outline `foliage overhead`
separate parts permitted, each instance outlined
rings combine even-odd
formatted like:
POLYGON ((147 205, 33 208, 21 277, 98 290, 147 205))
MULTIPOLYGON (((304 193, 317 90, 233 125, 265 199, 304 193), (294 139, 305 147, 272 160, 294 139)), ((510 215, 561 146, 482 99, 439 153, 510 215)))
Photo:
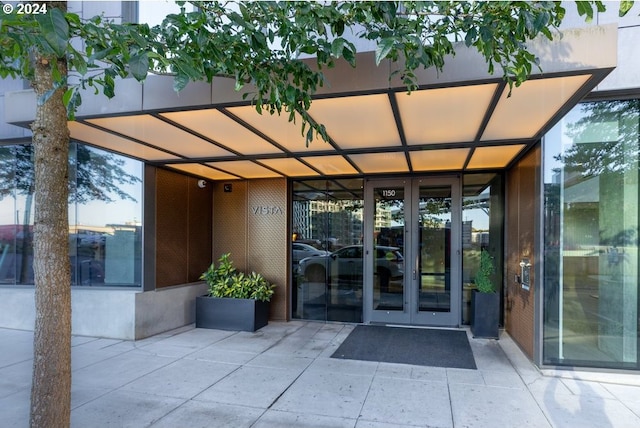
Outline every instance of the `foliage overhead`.
MULTIPOLYGON (((186 12, 182 0, 183 13, 168 15, 161 25, 150 27, 145 24, 117 24, 99 16, 84 20, 74 13, 66 13, 57 8, 49 8, 46 14, 4 14, 0 20, 0 77, 33 78, 33 50, 43 53, 54 64, 65 56, 68 62, 69 76, 60 75, 57 67, 52 67, 56 87, 40 99, 41 104, 58 88, 67 88, 64 98, 71 119, 82 101, 80 90, 89 87, 110 97, 115 95, 116 79, 132 76, 142 82, 149 73, 173 75, 175 91, 183 89, 190 81, 210 81, 217 76, 232 77, 238 90, 250 84, 252 101, 259 112, 287 113, 291 121, 301 116, 303 134, 308 123, 307 141, 311 141, 314 130, 327 138, 324 128, 319 124, 313 123, 307 113, 313 93, 324 84, 322 69, 334 66, 336 60, 342 58, 354 67, 356 59, 354 37, 376 42, 375 57, 377 65, 387 59, 398 64, 398 72, 409 91, 416 88, 416 69, 433 67, 442 69, 446 56, 455 54, 455 42, 461 42, 481 53, 488 65, 489 72, 499 71, 510 85, 519 85, 529 76, 538 59, 527 49, 526 41, 541 35, 550 39, 566 13, 560 2, 544 1, 478 2, 474 1, 378 2, 218 2, 192 1, 196 11, 186 12), (314 57, 315 61, 300 61, 303 56, 314 57)), ((599 11, 604 7, 600 1, 578 1, 578 12, 591 18, 594 5, 599 11)), ((630 7, 629 2, 623 2, 621 9, 630 7)))

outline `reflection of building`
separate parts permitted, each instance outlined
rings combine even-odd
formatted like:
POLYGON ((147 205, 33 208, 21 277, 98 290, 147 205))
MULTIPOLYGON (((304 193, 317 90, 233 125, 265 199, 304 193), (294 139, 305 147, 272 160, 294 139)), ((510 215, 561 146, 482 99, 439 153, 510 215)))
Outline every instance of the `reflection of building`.
POLYGON ((330 248, 359 243, 362 235, 362 210, 358 202, 339 200, 331 200, 325 201, 319 200, 311 201, 294 201, 292 213, 292 228, 297 234, 298 239, 310 239, 324 241, 328 240, 330 248))
POLYGON ((463 248, 468 248, 471 246, 472 240, 472 227, 473 221, 463 221, 462 224, 462 244, 463 248))
POLYGON ((488 231, 479 231, 477 232, 473 232, 471 242, 477 246, 481 247, 483 248, 488 246, 489 244, 489 236, 490 236, 488 231))
MULTIPOLYGON (((419 73, 419 90, 410 95, 388 78, 389 63, 374 69, 373 53, 360 54, 357 71, 340 65, 326 72, 327 82, 314 119, 325 124, 334 144, 307 149, 296 137, 300 130, 255 114, 239 95, 226 90, 224 78, 211 85, 196 83, 179 96, 172 96, 171 79, 151 75, 143 87, 129 79, 118 83, 126 96, 113 101, 87 96, 72 128, 73 139, 87 143, 93 155, 117 152, 116 159, 128 159, 126 173, 137 177, 136 229, 108 227, 131 219, 114 218, 100 223, 72 216, 71 252, 74 269, 74 333, 137 339, 192 322, 191 314, 184 310, 203 289, 198 276, 220 254, 230 251, 239 269, 260 271, 279 286, 272 305, 272 317, 371 322, 367 296, 380 272, 346 271, 329 296, 328 284, 316 284, 292 314, 295 279, 291 277, 290 237, 325 240, 325 245, 369 245, 385 227, 395 234, 395 242, 404 242, 416 224, 403 224, 405 236, 397 228, 405 213, 382 205, 374 214, 374 202, 364 191, 374 178, 410 189, 409 181, 425 183, 442 177, 459 179, 461 210, 491 210, 488 226, 472 223, 473 216, 448 224, 453 248, 463 249, 459 276, 466 287, 472 286, 478 246, 491 250, 504 280, 501 284, 503 328, 537 364, 640 370, 638 343, 638 130, 640 121, 637 43, 640 38, 640 20, 632 11, 619 27, 586 25, 569 12, 565 25, 583 27, 566 33, 562 41, 532 46, 541 57, 542 73, 537 72, 508 98, 501 76, 490 76, 475 55, 461 47, 442 73, 419 73), (225 146, 234 157, 194 157, 182 149, 211 148, 211 140, 225 146), (257 152, 247 153, 231 130, 239 126, 254 139, 257 152), (521 277, 524 260, 531 261, 531 284, 527 290, 513 279, 521 277), (326 112, 331 112, 359 131, 353 138, 326 112), (198 117, 213 126, 207 130, 192 128, 198 117), (296 173, 278 167, 284 159, 296 173), (587 95, 596 102, 573 104, 587 95), (369 106, 378 117, 361 114, 369 106), (202 188, 197 183, 203 178, 211 184, 202 188), (99 224, 99 228, 84 228, 81 224, 99 224)), ((0 131, 1 188, 12 188, 0 200, 0 257, 0 299, 0 318, 7 328, 32 328, 30 192, 17 168, 30 171, 27 147, 34 97, 19 81, 3 80, 0 86, 4 118, 0 131)), ((618 22, 614 6, 593 22, 618 22)), ((72 214, 91 216, 79 199, 69 206, 72 214)), ((120 206, 124 200, 113 196, 113 202, 89 198, 103 208, 120 206)), ((109 2, 109 16, 121 17, 121 2, 109 2)), ((452 319, 453 327, 466 318, 452 319)), ((405 269, 415 260, 406 258, 405 269)))

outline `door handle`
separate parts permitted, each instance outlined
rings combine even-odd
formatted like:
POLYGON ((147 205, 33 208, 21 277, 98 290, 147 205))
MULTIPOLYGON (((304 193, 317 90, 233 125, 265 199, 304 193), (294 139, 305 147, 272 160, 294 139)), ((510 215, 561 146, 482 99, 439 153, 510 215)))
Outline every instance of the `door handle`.
POLYGON ((417 274, 416 270, 413 270, 413 280, 416 280, 416 274, 417 274))

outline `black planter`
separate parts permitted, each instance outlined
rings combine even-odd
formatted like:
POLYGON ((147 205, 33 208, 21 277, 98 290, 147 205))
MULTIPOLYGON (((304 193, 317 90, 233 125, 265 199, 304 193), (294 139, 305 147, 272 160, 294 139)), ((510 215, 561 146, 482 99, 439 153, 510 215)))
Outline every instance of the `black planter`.
POLYGON ((203 297, 196 297, 196 328, 203 328, 227 330, 255 331, 267 325, 269 317, 269 302, 259 301, 252 299, 214 298, 216 297, 201 296, 203 297))
POLYGON ((497 293, 483 293, 473 290, 471 297, 471 331, 474 337, 483 338, 490 338, 499 339, 499 323, 500 295, 497 293))

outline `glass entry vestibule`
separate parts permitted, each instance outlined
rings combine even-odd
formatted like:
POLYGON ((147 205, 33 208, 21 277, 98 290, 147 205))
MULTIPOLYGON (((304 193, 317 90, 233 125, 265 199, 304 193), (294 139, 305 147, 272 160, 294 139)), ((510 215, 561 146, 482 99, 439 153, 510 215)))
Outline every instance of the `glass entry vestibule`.
POLYGON ((346 322, 454 326, 469 323, 470 302, 481 251, 489 251, 496 264, 495 282, 501 285, 503 228, 504 220, 502 177, 494 172, 430 177, 321 179, 292 181, 291 233, 291 318, 346 322))
POLYGON ((461 202, 459 177, 380 180, 367 180, 365 186, 364 291, 365 321, 419 325, 456 326, 460 324, 461 316, 461 231, 461 202))

